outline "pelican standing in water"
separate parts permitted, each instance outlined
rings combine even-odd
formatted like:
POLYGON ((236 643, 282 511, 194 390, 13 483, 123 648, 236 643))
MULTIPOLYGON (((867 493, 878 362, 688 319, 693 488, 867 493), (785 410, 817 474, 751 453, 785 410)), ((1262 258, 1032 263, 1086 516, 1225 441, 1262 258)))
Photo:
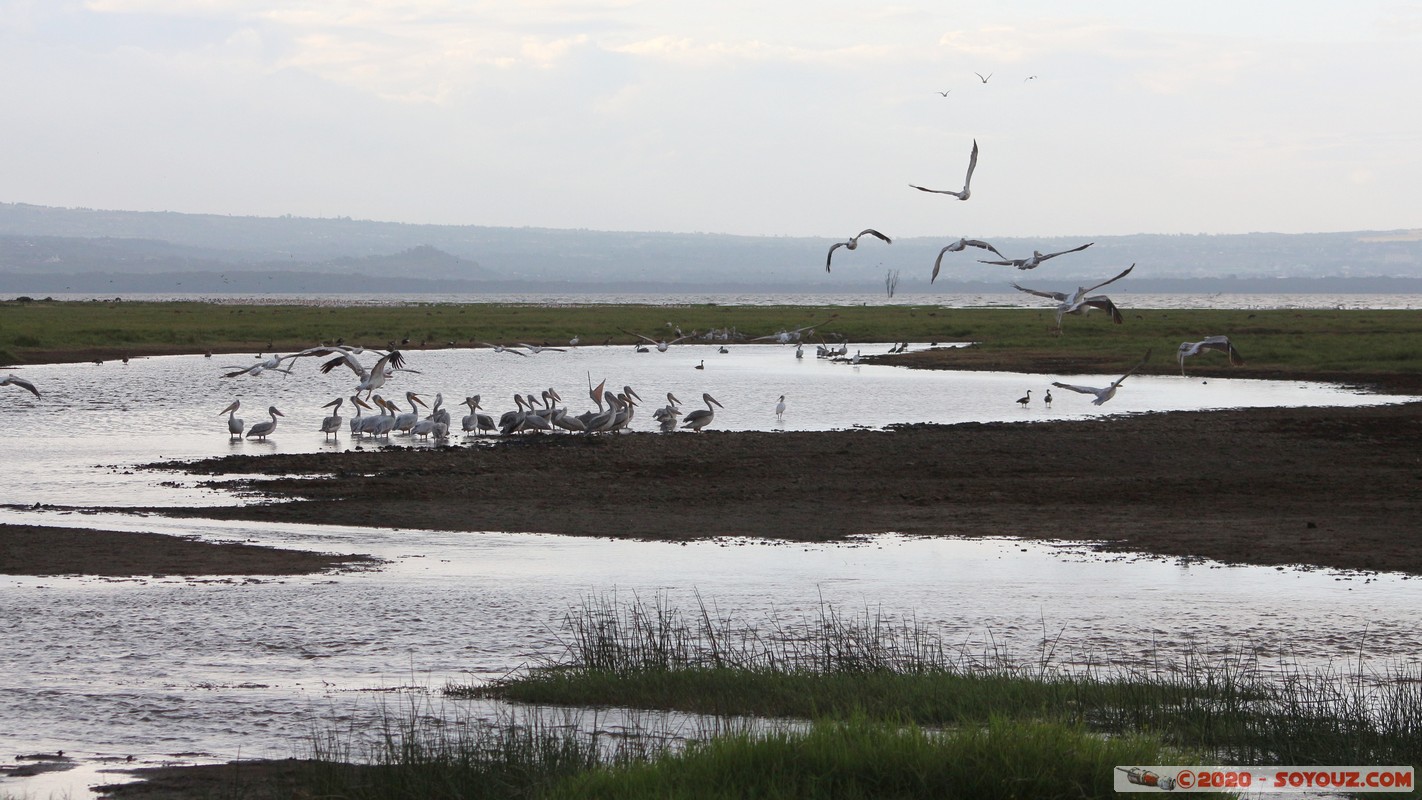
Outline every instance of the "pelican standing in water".
POLYGON ((835 250, 842 247, 852 251, 857 249, 859 238, 867 234, 872 235, 882 240, 888 244, 892 244, 892 240, 887 236, 874 229, 864 229, 858 234, 843 242, 837 242, 830 247, 827 255, 826 264, 826 271, 830 273, 831 259, 835 250))
POLYGON ((4 378, 0 380, 0 386, 13 385, 27 390, 34 394, 36 397, 40 397, 40 393, 33 383, 25 379, 19 377, 13 374, 9 374, 4 378))
POLYGON ((1052 386, 1069 390, 1080 393, 1094 395, 1093 405, 1101 405, 1113 398, 1121 384, 1131 375, 1147 363, 1151 353, 1149 348, 1141 361, 1131 368, 1127 372, 1107 386, 1102 388, 1073 385, 1053 381, 1052 386))
POLYGON ((725 408, 708 393, 703 393, 703 401, 707 404, 707 409, 699 409, 686 414, 681 427, 685 429, 689 428, 695 431, 700 431, 710 424, 714 419, 714 410, 713 406, 725 408))
POLYGON ((1180 365, 1182 377, 1185 375, 1184 359, 1211 350, 1215 350, 1227 353, 1230 366, 1242 366, 1245 362, 1227 336, 1220 335, 1218 336, 1211 336, 1197 342, 1182 342, 1179 346, 1177 353, 1177 360, 1180 365))
POLYGON ((402 413, 396 416, 393 429, 409 434, 413 427, 420 419, 417 406, 423 406, 428 407, 418 394, 407 390, 406 395, 407 402, 411 404, 411 411, 402 413))
POLYGON ((775 411, 777 420, 782 420, 784 412, 786 408, 785 395, 781 395, 775 407, 775 411))
POLYGON ((328 437, 337 435, 340 431, 343 420, 339 413, 341 407, 345 398, 339 397, 321 407, 326 408, 333 408, 331 414, 323 418, 320 431, 328 437))
POLYGON ((964 185, 961 191, 931 189, 910 183, 911 188, 926 192, 944 194, 954 196, 963 201, 968 200, 971 195, 970 187, 971 179, 975 170, 978 158, 979 150, 976 140, 974 138, 964 185))
POLYGON ((245 426, 244 420, 235 417, 235 413, 240 407, 240 400, 233 400, 235 401, 218 413, 218 417, 225 413, 229 416, 228 423, 229 439, 235 437, 239 439, 242 437, 245 426))
POLYGON ((270 406, 268 410, 271 420, 254 424, 247 432, 247 438, 257 438, 263 440, 269 435, 274 432, 277 426, 277 417, 285 415, 274 406, 270 406))

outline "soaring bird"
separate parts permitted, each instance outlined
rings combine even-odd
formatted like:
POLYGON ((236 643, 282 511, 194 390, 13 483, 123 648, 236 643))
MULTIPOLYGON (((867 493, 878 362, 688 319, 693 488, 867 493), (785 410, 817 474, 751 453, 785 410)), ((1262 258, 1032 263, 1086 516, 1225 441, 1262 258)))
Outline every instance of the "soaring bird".
POLYGON ((515 354, 526 358, 528 354, 515 349, 485 342, 479 342, 482 344, 493 349, 497 353, 503 353, 505 352, 515 354))
POLYGON ((1215 350, 1227 353, 1229 362, 1233 366, 1242 366, 1245 361, 1230 341, 1228 337, 1223 335, 1207 337, 1197 342, 1182 342, 1179 346, 1177 353, 1177 360, 1180 364, 1182 377, 1185 375, 1184 361, 1188 357, 1194 356, 1209 350, 1215 350))
POLYGON ((749 341, 759 341, 774 340, 780 344, 786 344, 800 341, 801 334, 805 332, 812 332, 815 328, 828 323, 837 317, 839 313, 835 312, 828 318, 820 323, 806 326, 789 331, 783 330, 777 333, 754 338, 749 341))
POLYGON ((229 438, 235 437, 241 439, 245 425, 243 420, 235 417, 235 413, 240 407, 240 400, 233 400, 235 401, 221 411, 216 415, 228 414, 229 418, 228 422, 229 438))
POLYGON ((274 432, 277 426, 277 416, 285 416, 275 406, 271 406, 268 410, 271 420, 254 424, 247 432, 247 438, 257 438, 263 440, 269 435, 274 432))
POLYGON ((566 352, 566 348, 562 348, 547 346, 540 346, 524 343, 519 343, 519 346, 528 350, 533 354, 537 354, 545 351, 566 352))
POLYGON ((979 263, 1008 266, 1012 266, 1022 270, 1033 269, 1045 261, 1063 254, 1081 251, 1091 246, 1094 242, 1069 249, 1047 254, 1035 250, 1031 257, 1023 259, 989 260, 979 260, 979 263))
POLYGON ((984 76, 980 73, 975 72, 974 74, 978 76, 983 84, 986 84, 993 75, 993 73, 989 73, 987 76, 984 76))
POLYGON ((1114 277, 1090 287, 1080 287, 1072 294, 1035 290, 1022 287, 1014 282, 1012 286, 1020 291, 1057 301, 1055 312, 1058 332, 1062 327, 1062 319, 1065 314, 1085 315, 1093 308, 1102 310, 1108 313, 1115 324, 1122 324, 1123 318, 1118 309, 1110 299, 1103 295, 1088 296, 1088 293, 1109 284, 1126 276, 1133 270, 1135 263, 1114 277))
POLYGON ((826 271, 830 272, 831 261, 833 253, 837 248, 844 247, 851 251, 857 249, 859 238, 867 234, 871 235, 880 239, 886 243, 892 244, 892 240, 887 236, 874 229, 864 229, 858 234, 843 242, 838 242, 832 245, 829 249, 826 262, 826 271))
POLYGON ((964 185, 961 191, 931 189, 910 183, 911 187, 925 192, 946 194, 954 196, 965 201, 971 196, 970 184, 977 162, 979 150, 976 140, 974 139, 964 185))
POLYGON ((943 258, 946 253, 962 251, 969 246, 988 250, 996 254, 1001 258, 1005 258, 994 246, 985 241, 974 239, 960 238, 957 242, 951 243, 940 250, 934 265, 930 282, 935 281, 940 269, 943 258))
POLYGON ((351 369, 360 380, 355 392, 366 392, 366 399, 370 399, 374 390, 382 387, 389 376, 396 370, 403 370, 404 359, 399 350, 392 350, 382 355, 370 369, 366 369, 355 357, 355 349, 335 348, 340 355, 324 363, 321 368, 322 373, 329 373, 337 367, 343 365, 351 369))
POLYGON ((5 378, 0 379, 0 386, 10 385, 14 385, 27 390, 34 394, 36 397, 40 397, 40 393, 32 382, 9 373, 5 378))
POLYGON ((1151 352, 1149 348, 1142 360, 1132 367, 1124 374, 1107 386, 1102 388, 1073 385, 1053 381, 1052 386, 1069 390, 1080 393, 1094 395, 1093 405, 1101 405, 1113 398, 1120 385, 1131 375, 1143 366, 1149 359, 1151 352))
POLYGON ((655 346, 659 352, 667 352, 670 346, 681 342, 692 337, 694 334, 683 335, 671 340, 662 339, 660 340, 621 329, 624 334, 637 337, 647 343, 655 346))
POLYGON ((708 393, 703 393, 703 401, 707 404, 707 409, 699 409, 686 414, 681 427, 684 429, 689 428, 695 431, 700 431, 711 423, 714 419, 714 406, 725 408, 708 393))
POLYGON ((332 436, 339 433, 343 420, 339 413, 341 407, 345 398, 339 397, 321 407, 326 408, 333 408, 331 414, 323 418, 320 431, 328 436, 332 436))

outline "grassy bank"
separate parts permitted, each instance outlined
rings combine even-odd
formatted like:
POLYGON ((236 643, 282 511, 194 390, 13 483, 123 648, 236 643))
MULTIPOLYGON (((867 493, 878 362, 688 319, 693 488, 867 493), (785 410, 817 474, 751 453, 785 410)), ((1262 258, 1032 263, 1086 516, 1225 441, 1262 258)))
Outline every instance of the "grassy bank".
POLYGON ((1249 371, 1335 374, 1422 373, 1422 311, 1249 310, 1143 310, 1126 312, 1126 323, 1117 327, 1099 315, 1066 319, 1065 336, 1052 335, 1053 319, 1049 309, 946 309, 929 306, 880 307, 724 306, 445 304, 381 307, 234 305, 191 302, 0 302, 0 362, 12 364, 73 361, 130 356, 208 352, 289 352, 338 339, 377 348, 393 342, 405 348, 467 346, 482 342, 566 345, 576 335, 582 345, 627 344, 636 340, 625 331, 657 338, 674 337, 674 331, 727 330, 751 338, 818 323, 815 337, 854 342, 980 342, 978 362, 999 358, 1019 362, 1067 360, 1123 366, 1150 347, 1156 352, 1152 371, 1175 370, 1172 354, 1179 342, 1216 334, 1229 334, 1246 357, 1249 371))

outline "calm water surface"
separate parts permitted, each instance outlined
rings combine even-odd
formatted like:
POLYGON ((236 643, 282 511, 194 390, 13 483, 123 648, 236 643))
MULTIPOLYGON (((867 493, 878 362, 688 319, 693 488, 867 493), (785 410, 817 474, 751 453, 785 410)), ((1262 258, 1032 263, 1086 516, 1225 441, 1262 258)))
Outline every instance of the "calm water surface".
MULTIPOLYGON (((86 768, 43 779, 0 779, 0 791, 81 795, 103 758, 133 755, 141 763, 301 755, 313 730, 369 724, 396 690, 415 697, 454 681, 488 679, 557 653, 562 615, 590 597, 664 594, 674 606, 692 610, 700 597, 726 615, 752 622, 813 618, 821 604, 916 620, 972 652, 997 646, 1031 655, 1046 631, 1063 657, 1137 663, 1148 655, 1251 647, 1314 665, 1354 658, 1385 665, 1422 649, 1412 612, 1422 599, 1417 582, 1393 575, 1371 576, 1091 556, 1078 549, 1001 538, 955 541, 884 536, 855 544, 796 545, 738 542, 675 544, 565 538, 521 532, 453 533, 403 529, 395 518, 356 528, 214 522, 11 509, 4 521, 163 532, 334 552, 369 553, 391 562, 380 570, 334 576, 221 580, 0 577, 0 665, 0 753, 64 751, 83 760, 86 768)), ((1171 409, 1366 404, 1399 401, 1311 383, 1133 376, 1107 406, 1059 391, 1050 410, 1035 399, 1055 380, 1104 386, 1115 376, 912 371, 794 357, 791 346, 678 346, 666 353, 595 347, 523 357, 483 350, 414 351, 387 394, 443 392, 448 404, 479 392, 494 415, 512 408, 511 394, 557 388, 575 413, 588 407, 587 380, 632 386, 653 406, 670 390, 691 405, 706 391, 722 402, 713 427, 728 430, 824 430, 914 422, 1070 419, 1171 409), (790 408, 781 422, 772 409, 781 393, 790 408), (1030 388, 1034 402, 1024 409, 1014 401, 1030 388)), ((0 502, 18 505, 121 506, 238 502, 183 478, 131 469, 135 464, 233 453, 304 452, 352 447, 348 434, 330 444, 316 431, 324 402, 353 390, 347 370, 321 376, 313 359, 296 365, 294 374, 222 379, 222 365, 246 366, 250 357, 185 357, 23 368, 45 393, 39 401, 9 387, 0 398, 7 475, 0 502), (271 404, 287 414, 269 442, 229 441, 219 409, 238 398, 249 425, 271 404)), ((494 707, 443 701, 455 714, 489 715, 494 707)), ((646 414, 633 427, 652 429, 646 414)))

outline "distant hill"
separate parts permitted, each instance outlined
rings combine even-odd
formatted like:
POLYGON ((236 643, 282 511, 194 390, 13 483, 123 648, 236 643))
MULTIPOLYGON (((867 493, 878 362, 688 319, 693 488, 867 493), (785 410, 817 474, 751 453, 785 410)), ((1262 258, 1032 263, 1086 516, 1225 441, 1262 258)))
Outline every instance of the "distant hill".
POLYGON ((882 291, 887 272, 900 271, 899 291, 951 290, 955 287, 990 286, 1001 290, 1011 281, 1049 288, 1105 277, 1134 262, 1138 269, 1117 291, 1153 291, 1146 286, 1182 282, 1210 286, 1305 281, 1308 285, 1399 286, 1422 280, 1422 230, 1341 232, 1301 234, 1161 235, 993 239, 999 250, 1012 257, 1069 248, 1092 240, 1094 246, 1028 271, 976 263, 981 252, 947 253, 938 283, 929 287, 928 276, 941 248, 952 239, 899 238, 891 246, 870 241, 855 252, 839 251, 833 275, 823 271, 826 252, 835 239, 406 224, 348 219, 272 218, 60 208, 0 202, 0 292, 215 291, 312 291, 310 285, 335 283, 330 276, 363 276, 367 287, 393 285, 388 291, 521 291, 536 287, 560 291, 743 290, 829 292, 882 291))

